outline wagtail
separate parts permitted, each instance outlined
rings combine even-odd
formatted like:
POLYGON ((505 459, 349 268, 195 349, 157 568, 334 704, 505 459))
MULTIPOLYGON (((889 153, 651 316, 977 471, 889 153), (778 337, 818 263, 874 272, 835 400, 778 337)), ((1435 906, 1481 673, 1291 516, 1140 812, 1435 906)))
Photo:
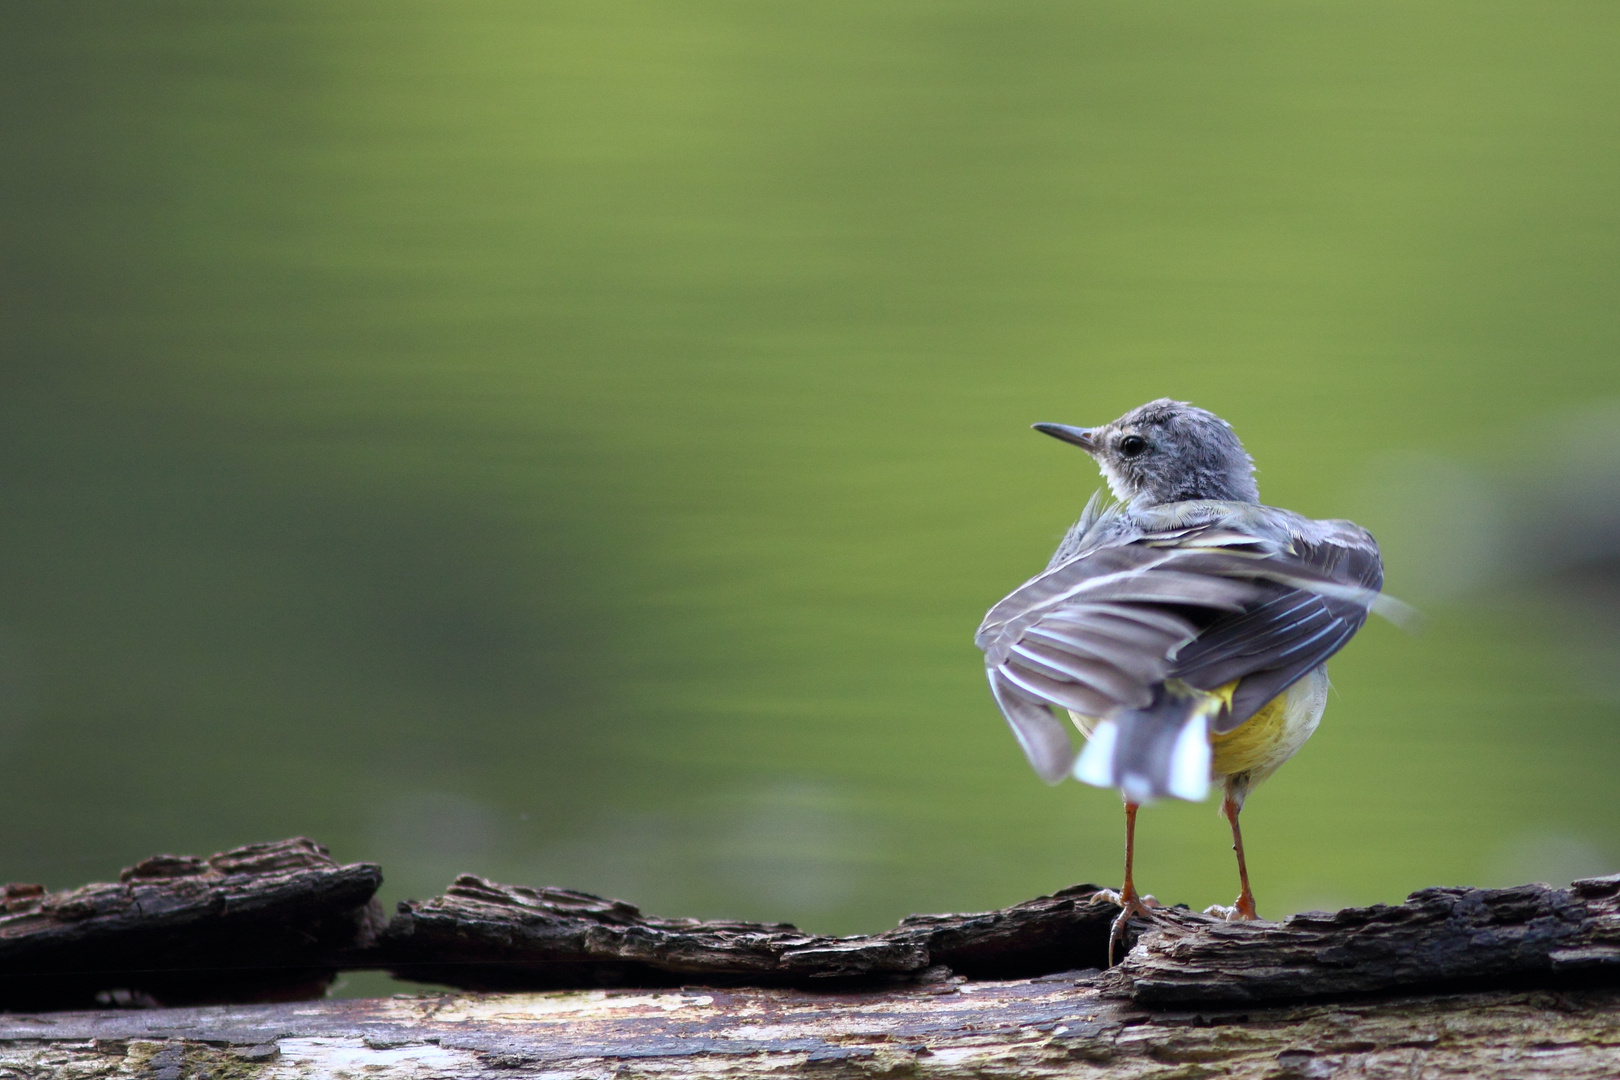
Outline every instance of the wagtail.
POLYGON ((1238 815, 1250 790, 1299 750, 1319 724, 1329 688, 1325 662, 1362 626, 1370 611, 1394 603, 1381 596, 1382 564, 1373 536, 1346 520, 1314 520, 1260 503, 1253 462, 1229 424, 1210 411, 1162 398, 1139 407, 1113 422, 1093 429, 1041 422, 1034 429, 1082 448, 1096 461, 1116 501, 1105 503, 1099 490, 1063 539, 1046 569, 991 608, 978 632, 994 697, 1036 773, 1052 784, 1071 774, 1088 784, 1118 788, 1125 803, 1126 842, 1124 879, 1110 941, 1110 960, 1129 920, 1155 902, 1138 894, 1131 876, 1137 806, 1165 796, 1201 801, 1214 781, 1221 784, 1241 882, 1235 906, 1209 910, 1232 920, 1258 918, 1244 858, 1238 815), (1053 708, 1065 710, 1087 740, 1078 756, 1053 708))

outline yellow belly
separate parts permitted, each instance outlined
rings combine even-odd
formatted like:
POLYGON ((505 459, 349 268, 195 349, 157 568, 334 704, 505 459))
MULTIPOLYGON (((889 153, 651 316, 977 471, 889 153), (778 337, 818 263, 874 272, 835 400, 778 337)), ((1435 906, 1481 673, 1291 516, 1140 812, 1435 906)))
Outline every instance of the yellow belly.
POLYGON ((1249 773, 1251 786, 1267 776, 1297 752, 1317 727, 1326 704, 1328 682, 1325 666, 1316 668, 1232 731, 1212 736, 1212 776, 1219 777, 1249 773))

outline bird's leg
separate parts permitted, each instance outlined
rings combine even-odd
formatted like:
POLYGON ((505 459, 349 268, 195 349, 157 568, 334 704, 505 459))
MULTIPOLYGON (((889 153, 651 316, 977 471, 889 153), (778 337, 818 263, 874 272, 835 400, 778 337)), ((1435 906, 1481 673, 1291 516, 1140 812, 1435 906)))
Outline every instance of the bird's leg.
POLYGON ((1108 952, 1108 965, 1113 966, 1115 952, 1125 934, 1129 920, 1136 915, 1148 915, 1151 908, 1159 906, 1157 900, 1150 895, 1141 897, 1135 889, 1133 877, 1134 851, 1134 830, 1138 804, 1127 801, 1124 805, 1126 818, 1126 837, 1124 882, 1120 891, 1104 890, 1095 895, 1119 904, 1122 909, 1111 925, 1108 952))
POLYGON ((1239 821, 1241 805, 1229 788, 1223 801, 1222 811, 1230 823, 1233 839, 1233 845, 1240 877, 1240 893, 1234 905, 1225 916, 1230 920, 1258 920, 1255 903, 1248 876, 1239 821))

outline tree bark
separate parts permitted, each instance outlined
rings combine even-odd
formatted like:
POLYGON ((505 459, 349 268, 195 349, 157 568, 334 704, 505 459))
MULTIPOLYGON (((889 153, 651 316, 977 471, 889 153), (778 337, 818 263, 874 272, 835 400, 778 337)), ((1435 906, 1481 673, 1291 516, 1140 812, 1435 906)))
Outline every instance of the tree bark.
POLYGON ((0 885, 0 1008, 79 1008, 100 1002, 175 1003, 296 999, 320 996, 351 952, 369 947, 381 925, 381 909, 371 901, 383 877, 375 864, 339 865, 314 841, 299 838, 237 849, 205 858, 159 854, 122 871, 119 883, 99 883, 53 894, 31 885, 0 885))
POLYGON ((710 985, 817 986, 912 979, 937 966, 974 978, 1038 975, 1082 967, 1101 967, 1106 961, 1107 937, 1117 906, 1097 896, 1096 885, 1078 885, 992 913, 910 916, 888 933, 846 937, 807 935, 791 925, 661 918, 643 915, 634 905, 567 890, 500 885, 472 875, 462 875, 441 898, 401 904, 372 954, 376 964, 400 976, 476 990, 627 986, 656 987, 699 981, 710 985))
POLYGON ((515 1068, 545 1075, 699 1077, 814 1068, 824 1075, 1267 1077, 1385 1076, 1612 1077, 1620 1074, 1620 875, 1553 887, 1423 889, 1404 903, 1298 915, 1280 922, 1232 923, 1173 907, 1133 922, 1124 962, 1101 972, 1114 904, 1083 885, 987 914, 912 916, 887 933, 842 938, 806 934, 789 925, 654 918, 627 903, 562 889, 507 886, 464 875, 441 898, 405 904, 385 927, 372 899, 381 875, 371 864, 336 865, 320 846, 302 838, 198 858, 159 855, 125 871, 120 882, 57 893, 22 885, 0 890, 0 991, 12 1013, 0 1015, 0 1077, 144 1075, 172 1080, 208 1076, 510 1076, 515 1068), (315 998, 335 970, 379 968, 479 992, 392 999, 71 1012, 41 1011, 95 1000, 130 1005, 315 998))
POLYGON ((1282 922, 1224 922, 1180 912, 1167 912, 1103 983, 1107 990, 1143 1004, 1235 1005, 1428 988, 1506 986, 1575 987, 1620 982, 1620 875, 1577 881, 1567 890, 1536 884, 1507 889, 1428 888, 1412 894, 1405 903, 1293 915, 1282 922))

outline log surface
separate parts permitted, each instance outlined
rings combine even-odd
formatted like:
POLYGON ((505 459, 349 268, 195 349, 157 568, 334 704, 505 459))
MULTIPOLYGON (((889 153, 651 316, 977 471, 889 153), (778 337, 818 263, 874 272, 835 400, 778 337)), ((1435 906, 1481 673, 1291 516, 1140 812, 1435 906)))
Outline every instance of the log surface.
POLYGON ((1150 1010, 1103 994, 1093 972, 1031 980, 939 983, 856 993, 747 988, 437 996, 312 1003, 0 1017, 0 1079, 145 1076, 160 1080, 345 1077, 422 1080, 429 1077, 687 1078, 773 1075, 837 1077, 1073 1077, 1292 1080, 1331 1077, 1474 1077, 1489 1080, 1594 1080, 1620 1075, 1620 991, 1506 991, 1234 1010, 1150 1010))

